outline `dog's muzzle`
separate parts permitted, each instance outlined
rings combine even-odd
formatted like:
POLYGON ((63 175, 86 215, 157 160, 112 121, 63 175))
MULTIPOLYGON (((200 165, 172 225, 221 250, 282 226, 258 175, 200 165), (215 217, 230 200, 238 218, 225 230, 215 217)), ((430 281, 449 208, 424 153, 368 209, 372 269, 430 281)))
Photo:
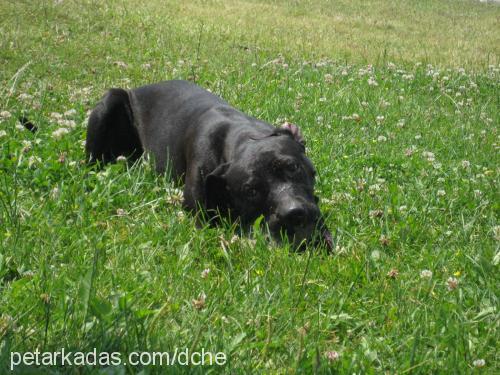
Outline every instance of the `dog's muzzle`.
POLYGON ((327 249, 331 250, 333 246, 332 236, 326 227, 321 216, 319 208, 315 205, 310 203, 304 203, 295 200, 291 200, 279 206, 275 213, 271 214, 269 221, 269 227, 274 237, 279 241, 285 237, 296 247, 301 247, 306 244, 310 244, 317 245, 324 244, 327 249))

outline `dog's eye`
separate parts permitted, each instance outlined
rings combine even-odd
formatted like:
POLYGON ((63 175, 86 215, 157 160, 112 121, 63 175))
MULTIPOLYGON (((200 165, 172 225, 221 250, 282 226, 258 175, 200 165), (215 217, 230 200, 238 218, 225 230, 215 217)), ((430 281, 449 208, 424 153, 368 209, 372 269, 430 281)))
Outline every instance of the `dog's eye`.
POLYGON ((296 172, 299 168, 299 163, 298 163, 294 161, 287 163, 286 167, 288 171, 292 172, 296 172))
POLYGON ((257 196, 258 194, 258 190, 253 186, 249 185, 245 185, 243 188, 243 193, 249 198, 253 198, 257 196))

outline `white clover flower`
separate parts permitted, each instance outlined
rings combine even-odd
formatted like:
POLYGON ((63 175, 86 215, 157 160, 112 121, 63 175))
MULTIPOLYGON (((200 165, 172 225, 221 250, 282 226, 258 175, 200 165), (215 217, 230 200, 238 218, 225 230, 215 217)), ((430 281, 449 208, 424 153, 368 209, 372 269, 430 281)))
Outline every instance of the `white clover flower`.
POLYGON ((416 149, 417 148, 413 145, 411 146, 405 150, 405 155, 409 157, 412 156, 416 149))
POLYGON ((0 112, 0 119, 5 120, 5 119, 9 119, 12 116, 10 112, 5 110, 0 112))
POLYGON ((200 293, 197 299, 193 299, 192 302, 193 307, 198 310, 203 310, 201 309, 205 308, 206 299, 206 295, 203 291, 202 293, 200 293))
POLYGON ((446 195, 446 194, 445 190, 440 189, 440 190, 437 191, 437 196, 441 197, 446 195))
POLYGON ((4 130, 0 130, 0 138, 5 137, 7 134, 8 133, 4 130))
POLYGON ((118 208, 116 211, 116 215, 119 216, 123 216, 127 215, 127 214, 126 210, 122 209, 123 208, 118 208))
POLYGON ((451 291, 457 288, 458 284, 458 279, 457 279, 454 277, 449 277, 447 281, 447 287, 449 291, 451 291))
POLYGON ((26 153, 27 152, 32 148, 32 144, 31 141, 27 140, 23 140, 22 142, 23 148, 22 147, 22 152, 26 153))
POLYGON ((203 279, 207 278, 210 272, 210 270, 211 269, 208 268, 204 269, 201 273, 201 278, 205 278, 203 279))
POLYGON ((50 117, 56 120, 58 120, 62 118, 63 117, 62 114, 61 114, 57 112, 52 112, 50 115, 50 117))
POLYGON ((477 359, 473 361, 473 366, 477 368, 481 368, 485 366, 486 364, 485 360, 483 359, 477 359))
POLYGON ((497 225, 493 227, 493 235, 496 241, 500 241, 500 225, 497 225))
POLYGON ((33 97, 32 95, 25 93, 21 93, 18 97, 18 99, 25 101, 32 99, 33 97))
POLYGON ((433 274, 432 271, 425 269, 421 271, 420 276, 421 278, 425 278, 429 279, 432 278, 433 274))
POLYGON ((372 218, 379 218, 383 216, 384 215, 384 211, 379 209, 375 209, 377 210, 370 210, 369 212, 369 216, 372 218))
POLYGON ((332 74, 327 73, 327 74, 324 75, 324 81, 327 83, 331 83, 333 82, 333 78, 332 74))
POLYGON ((467 169, 468 168, 470 167, 470 162, 467 160, 463 160, 461 164, 463 168, 467 169))
POLYGON ((421 134, 416 134, 418 135, 415 135, 414 139, 416 140, 420 140, 422 138, 421 134))
POLYGON ((182 211, 178 211, 176 214, 176 215, 179 220, 179 221, 183 221, 185 218, 185 213, 182 211))
POLYGON ((376 117, 376 121, 379 125, 380 124, 385 120, 385 117, 381 115, 380 115, 376 117))
POLYGON ((387 274, 386 276, 393 279, 397 278, 398 274, 399 276, 399 272, 396 268, 392 268, 387 274))
POLYGON ((377 261, 379 260, 381 256, 380 251, 376 250, 374 250, 373 252, 372 250, 371 256, 372 260, 377 261))
POLYGON ((338 361, 340 358, 340 354, 336 351, 328 351, 324 353, 324 354, 327 359, 332 362, 338 361))
POLYGON ((60 193, 60 190, 57 186, 55 187, 51 190, 51 194, 50 194, 52 198, 56 198, 58 197, 60 193))
POLYGON ((76 127, 76 123, 74 120, 60 119, 58 120, 57 121, 58 125, 72 129, 73 129, 76 127))
POLYGON ((167 189, 167 193, 166 202, 172 205, 180 205, 183 201, 184 197, 183 195, 183 191, 179 189, 167 189))
POLYGON ((125 62, 121 61, 116 61, 115 60, 114 65, 120 68, 124 69, 128 68, 128 66, 125 62))
POLYGON ((390 242, 390 238, 385 235, 381 235, 379 239, 379 243, 384 246, 385 246, 389 245, 391 241, 390 242))
POLYGON ((381 186, 378 184, 374 184, 369 186, 368 191, 370 195, 374 195, 381 190, 381 186))
POLYGON ((35 156, 31 156, 28 160, 28 166, 30 167, 34 165, 34 164, 38 164, 42 162, 41 161, 40 157, 35 156))
POLYGON ((52 133, 52 137, 58 140, 62 138, 64 135, 69 133, 69 130, 66 128, 59 128, 52 133))
POLYGON ((434 162, 435 160, 435 154, 429 151, 424 151, 423 150, 422 155, 428 162, 434 162))
POLYGON ((372 77, 370 77, 367 82, 369 82, 367 83, 371 86, 378 86, 378 84, 374 78, 372 77))
POLYGON ((379 137, 378 135, 377 141, 379 142, 383 142, 387 141, 387 139, 384 135, 380 135, 379 137))
POLYGON ((66 110, 68 111, 64 112, 64 116, 68 117, 71 116, 76 115, 77 111, 74 109, 69 109, 71 110, 66 110))
POLYGON ((334 253, 339 254, 344 254, 346 252, 346 248, 340 245, 336 245, 335 248, 334 253))
POLYGON ((117 157, 116 160, 118 162, 125 162, 127 159, 125 156, 121 155, 117 157))
POLYGON ((403 213, 407 211, 407 206, 405 205, 403 205, 399 207, 399 211, 402 213, 403 213))

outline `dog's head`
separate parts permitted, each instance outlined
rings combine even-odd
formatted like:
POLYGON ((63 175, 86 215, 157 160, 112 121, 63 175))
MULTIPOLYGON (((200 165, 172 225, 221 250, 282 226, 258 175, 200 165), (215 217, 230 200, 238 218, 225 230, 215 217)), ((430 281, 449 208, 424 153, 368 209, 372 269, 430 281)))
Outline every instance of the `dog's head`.
POLYGON ((287 123, 267 136, 252 137, 238 151, 238 157, 230 162, 219 166, 206 178, 206 209, 227 213, 234 217, 239 217, 243 225, 250 224, 263 214, 274 238, 280 241, 285 235, 296 247, 308 243, 324 243, 327 248, 332 249, 332 237, 324 223, 314 194, 315 170, 310 160, 306 157, 304 141, 298 127, 292 124, 287 123))

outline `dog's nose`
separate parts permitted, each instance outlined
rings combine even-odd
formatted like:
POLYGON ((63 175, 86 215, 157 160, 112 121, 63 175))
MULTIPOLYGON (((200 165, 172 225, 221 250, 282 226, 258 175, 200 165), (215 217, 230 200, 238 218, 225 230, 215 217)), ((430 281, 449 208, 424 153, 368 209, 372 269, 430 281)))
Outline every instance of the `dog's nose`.
POLYGON ((300 226, 305 224, 307 220, 307 213, 306 209, 302 206, 294 205, 295 206, 288 207, 286 211, 282 214, 282 219, 285 225, 293 227, 300 226))

